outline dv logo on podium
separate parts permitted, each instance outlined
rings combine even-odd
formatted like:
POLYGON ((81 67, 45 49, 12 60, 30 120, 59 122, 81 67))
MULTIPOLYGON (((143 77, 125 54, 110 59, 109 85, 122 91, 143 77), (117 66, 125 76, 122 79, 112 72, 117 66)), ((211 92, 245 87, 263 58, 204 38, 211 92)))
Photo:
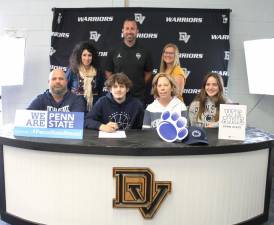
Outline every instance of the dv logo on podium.
POLYGON ((153 217, 159 208, 161 204, 171 190, 171 181, 154 181, 154 175, 152 171, 148 168, 136 168, 118 167, 114 167, 113 170, 113 175, 116 179, 116 197, 113 201, 113 208, 138 208, 144 218, 149 219, 153 217))

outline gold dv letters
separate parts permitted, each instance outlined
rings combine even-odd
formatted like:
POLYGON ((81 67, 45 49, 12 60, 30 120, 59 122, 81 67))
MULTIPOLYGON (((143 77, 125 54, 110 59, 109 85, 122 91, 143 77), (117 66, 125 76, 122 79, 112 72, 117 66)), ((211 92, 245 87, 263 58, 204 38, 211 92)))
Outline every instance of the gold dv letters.
POLYGON ((113 201, 113 208, 138 208, 142 214, 143 217, 149 219, 153 217, 159 208, 161 204, 169 192, 171 192, 171 181, 154 181, 154 175, 152 171, 148 168, 136 168, 118 167, 114 167, 113 170, 113 175, 116 179, 116 197, 113 201))

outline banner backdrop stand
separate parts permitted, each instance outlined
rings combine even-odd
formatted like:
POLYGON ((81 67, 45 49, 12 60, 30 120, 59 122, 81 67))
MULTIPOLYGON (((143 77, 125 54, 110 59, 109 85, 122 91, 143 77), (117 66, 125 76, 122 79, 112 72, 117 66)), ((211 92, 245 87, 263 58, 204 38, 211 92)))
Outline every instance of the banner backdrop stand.
POLYGON ((153 74, 155 74, 159 71, 160 59, 163 47, 170 41, 178 46, 180 53, 180 61, 188 76, 185 87, 184 95, 184 99, 187 105, 191 102, 194 96, 200 91, 201 85, 204 75, 210 72, 216 72, 223 76, 225 88, 227 85, 229 75, 227 71, 230 53, 229 34, 230 9, 195 9, 173 8, 53 8, 53 14, 52 31, 50 55, 50 69, 60 68, 66 71, 69 61, 69 57, 73 48, 79 41, 91 40, 97 49, 101 61, 101 65, 104 71, 104 64, 109 51, 122 41, 122 24, 125 18, 135 18, 138 24, 139 30, 138 38, 142 45, 151 52, 154 67, 153 74))

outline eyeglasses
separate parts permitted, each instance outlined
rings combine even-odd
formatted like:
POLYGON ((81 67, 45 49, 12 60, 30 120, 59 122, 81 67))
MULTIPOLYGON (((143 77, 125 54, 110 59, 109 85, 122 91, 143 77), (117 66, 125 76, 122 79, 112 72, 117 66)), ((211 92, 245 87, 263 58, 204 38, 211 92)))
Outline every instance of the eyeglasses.
POLYGON ((164 54, 167 55, 175 55, 175 53, 173 52, 166 52, 165 50, 164 54))

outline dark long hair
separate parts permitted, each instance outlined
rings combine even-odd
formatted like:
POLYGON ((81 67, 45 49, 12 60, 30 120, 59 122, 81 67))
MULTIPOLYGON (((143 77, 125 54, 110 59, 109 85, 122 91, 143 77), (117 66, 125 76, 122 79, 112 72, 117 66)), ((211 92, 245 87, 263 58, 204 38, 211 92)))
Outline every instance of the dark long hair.
POLYGON ((214 102, 216 109, 216 114, 214 118, 214 121, 218 121, 219 117, 219 110, 220 104, 224 104, 225 102, 224 93, 224 89, 223 80, 221 76, 219 74, 215 73, 209 73, 204 77, 202 85, 200 92, 195 98, 196 101, 199 101, 199 110, 197 115, 197 119, 200 118, 201 120, 202 115, 205 111, 206 110, 205 106, 208 96, 205 90, 205 87, 208 79, 211 77, 215 78, 217 82, 218 88, 219 86, 219 91, 216 96, 213 97, 212 100, 214 102))
POLYGON ((98 54, 96 49, 90 41, 85 41, 77 44, 76 45, 73 50, 69 60, 71 70, 75 73, 78 73, 79 71, 79 67, 82 63, 81 57, 84 50, 86 50, 92 54, 92 60, 91 65, 98 70, 99 64, 98 54))

